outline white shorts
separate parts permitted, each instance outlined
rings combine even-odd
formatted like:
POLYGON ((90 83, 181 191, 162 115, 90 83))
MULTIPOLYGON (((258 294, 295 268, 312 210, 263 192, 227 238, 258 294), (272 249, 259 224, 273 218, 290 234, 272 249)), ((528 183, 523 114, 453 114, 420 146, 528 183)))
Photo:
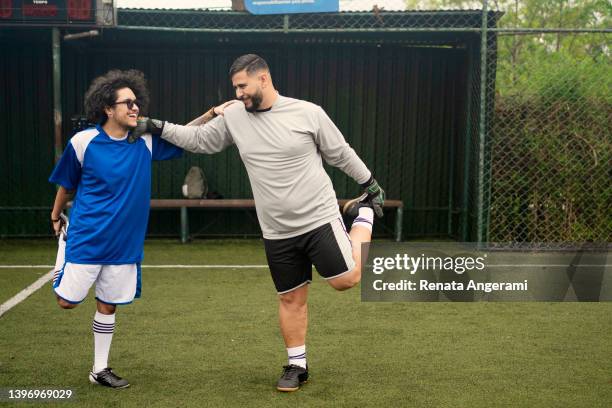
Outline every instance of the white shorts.
POLYGON ((54 291, 59 297, 72 304, 78 304, 85 299, 91 286, 95 283, 95 291, 96 299, 104 303, 116 305, 130 303, 136 298, 140 297, 141 275, 140 264, 107 265, 76 264, 67 262, 59 272, 53 284, 54 291))

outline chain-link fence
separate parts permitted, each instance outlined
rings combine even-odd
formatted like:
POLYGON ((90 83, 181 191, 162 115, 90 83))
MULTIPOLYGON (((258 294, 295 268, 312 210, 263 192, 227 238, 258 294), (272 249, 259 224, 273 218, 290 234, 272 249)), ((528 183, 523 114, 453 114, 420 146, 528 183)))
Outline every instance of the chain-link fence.
POLYGON ((305 33, 400 32, 439 31, 480 31, 481 14, 480 10, 414 11, 391 11, 375 8, 371 10, 334 13, 274 15, 260 15, 254 16, 244 12, 223 11, 205 12, 195 12, 188 10, 156 10, 120 9, 118 15, 119 28, 138 30, 151 30, 158 31, 169 29, 175 31, 179 29, 185 32, 215 32, 222 31, 226 33, 241 32, 262 33, 266 32, 287 33, 305 33))
POLYGON ((484 190, 490 192, 489 206, 483 205, 483 225, 488 241, 514 245, 527 243, 536 247, 558 247, 577 246, 585 242, 612 242, 612 84, 610 8, 605 2, 521 1, 508 8, 496 31, 497 37, 496 79, 494 83, 494 106, 485 129, 490 143, 485 146, 485 169, 490 169, 483 180, 484 190), (529 21, 522 14, 531 6, 529 21))

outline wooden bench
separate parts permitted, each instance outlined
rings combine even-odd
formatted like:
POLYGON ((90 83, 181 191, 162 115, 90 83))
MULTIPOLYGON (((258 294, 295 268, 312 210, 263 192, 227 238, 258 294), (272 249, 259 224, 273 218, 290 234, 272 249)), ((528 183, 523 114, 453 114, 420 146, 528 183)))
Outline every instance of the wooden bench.
MULTIPOLYGON (((188 241, 189 231, 188 208, 226 209, 255 209, 255 202, 251 199, 151 199, 151 209, 180 209, 180 215, 181 219, 180 232, 181 240, 184 244, 188 241)), ((403 211, 403 202, 400 200, 387 200, 385 203, 385 209, 394 208, 396 211, 396 216, 394 232, 394 237, 397 242, 401 241, 402 233, 403 211)), ((341 199, 337 201, 341 207, 349 200, 347 199, 341 199)))

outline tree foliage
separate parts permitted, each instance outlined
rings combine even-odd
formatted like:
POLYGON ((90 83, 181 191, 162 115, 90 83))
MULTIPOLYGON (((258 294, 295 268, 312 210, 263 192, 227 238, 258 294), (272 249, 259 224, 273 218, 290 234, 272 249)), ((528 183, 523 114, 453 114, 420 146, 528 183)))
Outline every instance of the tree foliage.
MULTIPOLYGON (((581 242, 587 240, 605 242, 612 240, 612 191, 610 180, 612 176, 612 93, 611 34, 603 32, 579 32, 570 30, 611 28, 612 24, 612 3, 608 0, 488 0, 489 10, 504 12, 496 27, 513 30, 497 33, 496 52, 495 110, 491 119, 491 176, 490 239, 494 241, 517 242, 581 242), (538 32, 520 32, 521 29, 543 29, 538 32)), ((458 0, 406 0, 407 9, 481 9, 483 2, 458 0)))

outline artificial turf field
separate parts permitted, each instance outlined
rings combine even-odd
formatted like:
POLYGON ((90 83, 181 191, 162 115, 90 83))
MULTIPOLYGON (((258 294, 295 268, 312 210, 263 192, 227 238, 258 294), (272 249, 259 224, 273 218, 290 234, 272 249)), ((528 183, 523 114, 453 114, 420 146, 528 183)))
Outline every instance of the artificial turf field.
MULTIPOLYGON (((119 307, 109 365, 132 383, 130 388, 118 391, 91 385, 86 378, 93 360, 91 324, 95 306, 92 294, 81 306, 68 312, 57 307, 48 284, 0 318, 0 388, 72 388, 76 394, 76 403, 21 403, 17 406, 158 407, 327 407, 612 407, 612 303, 362 303, 358 287, 340 294, 316 278, 310 290, 307 349, 311 380, 298 393, 278 393, 273 386, 287 360, 277 322, 277 300, 267 269, 143 269, 143 274, 143 297, 130 306, 119 307)), ((197 241, 184 246, 174 241, 147 241, 144 264, 265 264, 262 241, 197 241)), ((0 265, 54 264, 55 248, 53 240, 40 241, 0 240, 0 265)), ((4 302, 47 271, 43 269, 0 269, 0 303, 4 302)))

